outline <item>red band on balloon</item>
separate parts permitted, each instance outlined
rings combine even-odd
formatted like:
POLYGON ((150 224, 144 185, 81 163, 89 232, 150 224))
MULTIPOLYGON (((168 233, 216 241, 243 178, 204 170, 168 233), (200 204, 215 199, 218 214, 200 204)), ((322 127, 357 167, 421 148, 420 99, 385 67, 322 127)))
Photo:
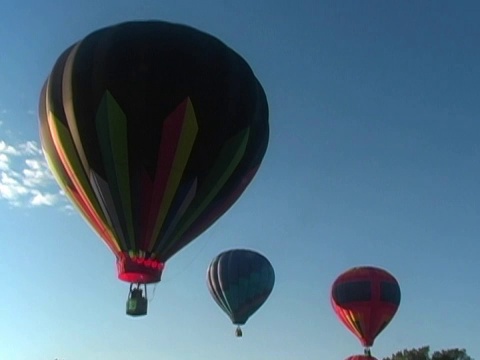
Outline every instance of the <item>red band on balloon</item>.
POLYGON ((117 258, 117 262, 118 278, 126 282, 133 283, 156 283, 160 282, 163 269, 165 264, 154 259, 147 259, 139 257, 131 257, 125 254, 121 254, 121 256, 117 258))

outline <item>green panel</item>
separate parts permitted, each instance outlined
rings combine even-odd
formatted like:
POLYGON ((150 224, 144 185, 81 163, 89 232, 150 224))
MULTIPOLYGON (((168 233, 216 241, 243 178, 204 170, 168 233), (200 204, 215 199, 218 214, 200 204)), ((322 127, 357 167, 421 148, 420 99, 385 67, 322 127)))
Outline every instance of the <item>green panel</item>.
MULTIPOLYGON (((126 232, 125 237, 130 245, 131 249, 136 250, 134 234, 130 188, 130 181, 128 157, 127 121, 126 116, 111 94, 107 91, 101 101, 96 118, 96 123, 102 156, 107 174, 109 187, 116 209, 116 213, 122 212, 126 232)), ((109 209, 110 212, 115 209, 109 209)))

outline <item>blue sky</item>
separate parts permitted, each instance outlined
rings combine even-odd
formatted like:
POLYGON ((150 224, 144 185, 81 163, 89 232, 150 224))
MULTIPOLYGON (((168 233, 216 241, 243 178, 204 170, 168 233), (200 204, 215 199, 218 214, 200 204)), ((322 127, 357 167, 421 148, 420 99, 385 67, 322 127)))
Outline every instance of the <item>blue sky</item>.
POLYGON ((236 360, 343 359, 362 350, 359 343, 336 319, 329 302, 330 285, 341 272, 358 264, 384 267, 397 277, 402 290, 402 303, 394 320, 378 338, 372 352, 379 358, 402 349, 430 345, 432 349, 465 347, 471 356, 479 359, 480 305, 479 259, 480 213, 479 69, 480 3, 473 1, 300 1, 271 0, 243 2, 224 0, 133 1, 119 0, 4 0, 0 14, 0 240, 3 255, 0 265, 0 279, 5 290, 0 311, 0 359, 126 360, 134 358, 174 360, 201 360, 226 358, 236 360), (239 201, 213 227, 168 262, 163 281, 157 287, 147 318, 131 319, 124 315, 127 285, 117 280, 113 256, 58 190, 44 162, 39 145, 37 107, 40 89, 58 55, 68 46, 101 26, 137 19, 158 19, 190 25, 220 38, 246 58, 266 90, 270 109, 270 143, 260 172, 239 201), (276 269, 276 286, 269 300, 246 324, 243 339, 234 338, 232 325, 210 297, 205 282, 205 271, 212 258, 225 249, 248 247, 266 254, 276 269))

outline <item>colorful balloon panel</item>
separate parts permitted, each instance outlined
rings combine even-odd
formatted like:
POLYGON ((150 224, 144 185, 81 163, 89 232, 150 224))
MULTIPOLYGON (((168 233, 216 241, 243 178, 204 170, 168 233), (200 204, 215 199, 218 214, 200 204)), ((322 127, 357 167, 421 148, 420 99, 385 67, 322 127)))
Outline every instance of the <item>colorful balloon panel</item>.
POLYGON ((391 274, 384 270, 373 267, 357 267, 347 271, 339 276, 335 281, 332 287, 331 297, 331 301, 334 311, 347 328, 357 336, 361 342, 363 346, 369 347, 373 345, 375 339, 385 328, 390 322, 397 311, 400 303, 401 294, 399 285, 397 281, 391 274))
POLYGON ((220 307, 229 317, 234 325, 244 325, 250 316, 251 316, 263 305, 273 290, 275 279, 274 269, 266 257, 254 251, 241 249, 237 249, 224 252, 213 259, 207 270, 207 283, 209 291, 216 302, 220 307))
POLYGON ((375 357, 366 355, 355 355, 347 358, 346 360, 378 360, 375 357))
POLYGON ((130 282, 159 282, 165 262, 209 227, 235 203, 256 174, 267 148, 269 133, 267 99, 262 87, 244 59, 216 38, 187 26, 157 21, 123 23, 96 31, 70 47, 59 57, 43 87, 39 104, 41 142, 49 165, 62 189, 116 256, 120 279, 130 282))

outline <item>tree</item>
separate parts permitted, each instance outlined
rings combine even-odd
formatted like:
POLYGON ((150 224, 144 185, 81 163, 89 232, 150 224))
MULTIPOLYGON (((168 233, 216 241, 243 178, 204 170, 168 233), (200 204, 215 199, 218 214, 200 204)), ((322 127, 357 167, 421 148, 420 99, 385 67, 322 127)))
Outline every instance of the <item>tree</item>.
POLYGON ((394 354, 390 357, 385 358, 382 360, 475 360, 467 354, 465 349, 457 349, 459 348, 443 350, 434 352, 430 358, 430 346, 425 346, 417 349, 407 349, 398 352, 394 354))
POLYGON ((451 349, 439 351, 434 352, 432 356, 431 360, 474 360, 468 355, 467 354, 465 349, 459 349, 455 348, 457 349, 451 349))
POLYGON ((400 351, 390 357, 385 358, 382 360, 431 360, 429 356, 429 352, 430 350, 429 346, 425 346, 417 349, 406 349, 402 351, 400 351))

